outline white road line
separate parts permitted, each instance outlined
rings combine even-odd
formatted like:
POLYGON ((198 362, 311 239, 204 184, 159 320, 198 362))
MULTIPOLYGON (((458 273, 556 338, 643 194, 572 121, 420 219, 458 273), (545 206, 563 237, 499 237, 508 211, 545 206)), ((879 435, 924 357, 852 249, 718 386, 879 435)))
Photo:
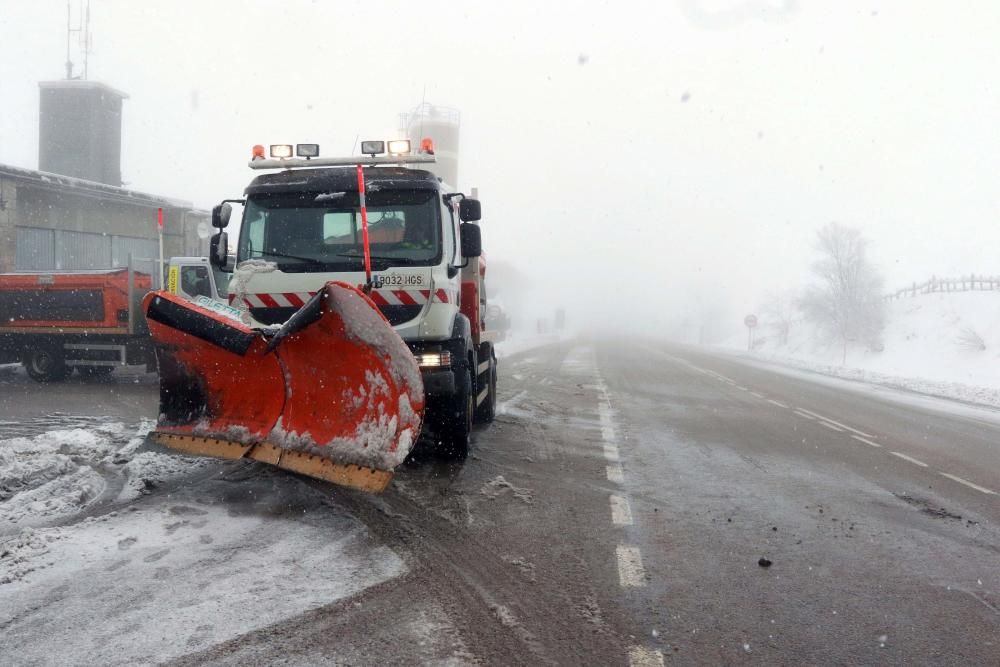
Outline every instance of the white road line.
POLYGON ((602 438, 607 442, 614 443, 616 439, 616 434, 610 406, 604 402, 598 404, 602 438))
POLYGON ((748 391, 750 390, 746 387, 738 385, 736 385, 736 388, 742 391, 748 391))
POLYGON ((612 494, 609 498, 611 510, 612 521, 615 525, 624 526, 632 525, 633 521, 629 503, 627 498, 612 494))
POLYGON ((620 583, 621 587, 642 587, 646 585, 645 573, 642 563, 641 553, 638 547, 626 545, 617 545, 616 552, 620 583))
POLYGON ((751 391, 750 393, 754 396, 760 399, 765 399, 765 396, 757 392, 751 391))
POLYGON ((827 421, 847 430, 867 438, 872 438, 876 437, 830 418, 803 408, 798 408, 803 412, 807 413, 819 419, 827 421))
POLYGON ((610 462, 616 463, 620 461, 620 453, 617 446, 612 443, 605 442, 603 446, 603 452, 606 459, 610 462))
POLYGON ((954 481, 986 494, 996 495, 996 492, 984 487, 974 484, 957 476, 942 472, 940 474, 954 481))
POLYGON ((889 453, 902 459, 922 467, 928 467, 928 465, 923 462, 899 452, 894 451, 890 451, 889 453))
POLYGON ((806 414, 795 408, 794 413, 799 416, 810 420, 816 419, 812 416, 808 414, 806 414))
POLYGON ((664 667, 664 659, 661 651, 638 646, 634 646, 629 649, 629 667, 664 667))
POLYGON ((850 436, 856 440, 857 440, 873 447, 881 448, 881 445, 872 441, 857 435, 850 436))
POLYGON ((824 426, 832 430, 839 432, 843 432, 844 430, 828 422, 820 420, 819 423, 824 426))
POLYGON ((771 399, 767 399, 768 402, 776 406, 784 409, 788 409, 789 406, 781 402, 771 399))
POLYGON ((623 470, 620 464, 614 463, 616 464, 610 464, 606 466, 607 477, 609 481, 614 482, 612 483, 623 485, 624 483, 624 475, 623 470))

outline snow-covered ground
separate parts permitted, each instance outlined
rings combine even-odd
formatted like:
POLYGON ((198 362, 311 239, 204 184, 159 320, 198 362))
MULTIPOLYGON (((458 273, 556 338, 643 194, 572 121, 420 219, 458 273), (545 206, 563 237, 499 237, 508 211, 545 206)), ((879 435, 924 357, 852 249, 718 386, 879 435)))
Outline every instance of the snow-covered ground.
POLYGON ((496 344, 496 351, 498 358, 508 357, 526 351, 573 338, 574 334, 567 331, 555 332, 542 334, 510 331, 504 340, 496 344))
MULTIPOLYGON (((859 347, 848 349, 846 365, 842 363, 842 351, 838 345, 825 342, 810 323, 799 322, 792 325, 787 345, 781 344, 780 338, 766 321, 762 321, 753 357, 785 364, 839 377, 876 383, 949 398, 1000 406, 1000 292, 959 292, 921 295, 899 299, 887 304, 885 328, 882 339, 884 350, 876 352, 859 347)), ((746 351, 746 338, 739 336, 727 341, 724 348, 746 351)))
POLYGON ((152 664, 183 655, 333 602, 405 572, 406 566, 394 552, 373 542, 364 526, 330 501, 324 492, 297 479, 255 463, 222 463, 141 449, 151 423, 108 422, 43 432, 30 437, 0 438, 0 592, 5 664, 58 664, 152 664))

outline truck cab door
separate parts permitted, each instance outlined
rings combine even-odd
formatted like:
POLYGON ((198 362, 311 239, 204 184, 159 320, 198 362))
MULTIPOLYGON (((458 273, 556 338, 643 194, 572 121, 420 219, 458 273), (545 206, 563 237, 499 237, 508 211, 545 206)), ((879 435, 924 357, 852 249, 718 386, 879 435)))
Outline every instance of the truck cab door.
MULTIPOLYGON (((171 276, 170 285, 171 291, 192 301, 199 296, 214 298, 213 282, 211 273, 207 265, 199 264, 197 265, 180 265, 177 269, 177 277, 171 276)), ((175 267, 171 267, 172 274, 175 267)))

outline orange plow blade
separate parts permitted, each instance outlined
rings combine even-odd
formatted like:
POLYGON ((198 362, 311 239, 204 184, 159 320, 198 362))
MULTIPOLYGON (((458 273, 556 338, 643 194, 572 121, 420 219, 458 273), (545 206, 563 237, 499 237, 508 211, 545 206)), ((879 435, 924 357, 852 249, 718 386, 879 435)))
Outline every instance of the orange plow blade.
POLYGON ((381 491, 390 483, 393 469, 404 460, 419 436, 425 402, 419 367, 406 345, 365 293, 346 283, 329 282, 280 329, 258 330, 245 324, 227 306, 193 303, 166 292, 149 293, 143 304, 159 363, 161 410, 154 438, 159 443, 186 453, 229 458, 251 458, 332 482, 370 491, 381 491))

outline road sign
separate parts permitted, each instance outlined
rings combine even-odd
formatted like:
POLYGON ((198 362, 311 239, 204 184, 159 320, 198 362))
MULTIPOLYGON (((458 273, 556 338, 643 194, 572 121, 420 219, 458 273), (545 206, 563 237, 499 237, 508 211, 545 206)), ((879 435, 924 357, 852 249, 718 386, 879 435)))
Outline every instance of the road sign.
POLYGON ((744 322, 745 326, 751 329, 757 327, 758 323, 757 315, 750 314, 745 317, 744 322))

